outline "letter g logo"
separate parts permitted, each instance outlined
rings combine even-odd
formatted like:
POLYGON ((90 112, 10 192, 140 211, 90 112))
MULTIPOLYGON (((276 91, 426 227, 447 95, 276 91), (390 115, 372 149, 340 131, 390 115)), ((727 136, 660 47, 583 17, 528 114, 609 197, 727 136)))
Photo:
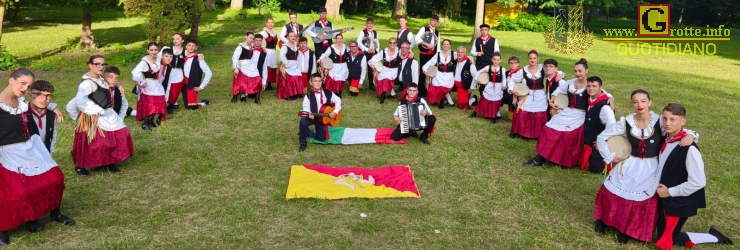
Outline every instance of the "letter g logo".
POLYGON ((667 4, 638 4, 638 36, 670 36, 670 6, 667 4))

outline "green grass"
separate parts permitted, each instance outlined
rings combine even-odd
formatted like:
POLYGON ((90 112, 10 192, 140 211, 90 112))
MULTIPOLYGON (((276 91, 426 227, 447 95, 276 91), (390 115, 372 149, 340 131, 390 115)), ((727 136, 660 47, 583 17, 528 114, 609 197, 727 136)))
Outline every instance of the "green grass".
MULTIPOLYGON (((214 79, 200 96, 210 98, 213 104, 199 111, 179 110, 152 133, 141 131, 139 122, 127 118, 135 144, 137 155, 121 164, 122 173, 93 172, 89 178, 75 175, 70 155, 73 121, 60 123, 55 158, 67 176, 63 210, 79 222, 73 228, 50 222, 43 233, 27 233, 21 228, 10 231, 14 248, 73 249, 234 249, 238 248, 317 249, 415 248, 434 249, 652 249, 652 244, 634 243, 618 246, 613 231, 604 236, 592 232, 593 199, 604 177, 552 166, 525 168, 519 165, 533 155, 536 142, 508 138, 509 121, 492 125, 484 119, 467 119, 468 113, 452 108, 434 110, 439 123, 430 148, 413 139, 406 145, 309 146, 305 153, 298 153, 296 111, 300 109, 299 101, 276 100, 274 91, 265 93, 262 104, 230 104, 230 56, 245 30, 263 26, 263 19, 250 11, 247 21, 236 19, 237 12, 217 11, 202 23, 200 41, 206 46, 201 49, 214 73, 214 79), (421 194, 421 199, 284 200, 290 166, 294 164, 373 167, 388 165, 410 165, 421 194)), ((701 133, 700 144, 707 167, 709 208, 687 222, 686 230, 703 231, 715 223, 736 240, 740 234, 740 218, 737 214, 740 177, 736 170, 740 140, 736 135, 740 92, 736 72, 740 72, 738 41, 718 47, 718 56, 618 56, 615 44, 598 41, 583 55, 564 55, 548 50, 541 33, 494 32, 505 58, 515 55, 524 61, 528 50, 538 49, 541 60, 554 57, 571 79, 572 66, 580 56, 589 59, 590 74, 605 80, 605 88, 617 98, 617 115, 630 114, 629 93, 636 88, 648 89, 653 97, 653 110, 658 111, 669 102, 679 102, 688 107, 688 126, 701 133)), ((7 26, 2 41, 22 63, 34 69, 38 79, 47 79, 57 86, 54 101, 63 105, 74 95, 81 76, 85 71, 84 59, 93 53, 65 49, 79 33, 80 24, 64 18, 77 15, 74 10, 62 9, 46 17, 7 26)), ((93 33, 103 52, 123 70, 122 83, 131 87, 129 71, 144 54, 145 35, 139 30, 144 19, 103 12, 104 20, 94 20, 93 33)), ((392 127, 393 103, 380 104, 368 91, 357 98, 345 97, 343 127, 392 127)), ((454 44, 468 46, 473 29, 460 23, 444 23, 440 32, 454 44)), ((376 27, 383 39, 393 35, 397 27, 388 17, 376 16, 376 27)), ((337 25, 358 27, 347 36, 353 38, 364 24, 365 16, 348 16, 337 25)), ((285 24, 287 13, 273 14, 277 24, 285 24)), ((625 27, 618 24, 590 23, 590 27, 625 27)), ((412 19, 409 26, 419 28, 425 20, 412 19)), ((310 14, 300 14, 299 21, 307 24, 310 14)), ((128 95, 130 105, 135 106, 134 96, 128 95)), ((719 246, 712 249, 731 249, 719 246)))

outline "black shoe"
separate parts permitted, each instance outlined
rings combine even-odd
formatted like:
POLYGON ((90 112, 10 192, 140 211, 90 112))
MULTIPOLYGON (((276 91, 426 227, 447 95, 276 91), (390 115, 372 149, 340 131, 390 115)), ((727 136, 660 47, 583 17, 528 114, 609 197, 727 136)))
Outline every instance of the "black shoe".
POLYGON ((425 138, 420 138, 420 140, 423 144, 430 145, 432 144, 425 138))
POLYGON ((175 103, 174 105, 173 103, 173 109, 179 109, 180 105, 179 107, 179 103, 175 103))
POLYGON ((44 224, 39 220, 35 220, 33 221, 29 221, 25 223, 27 231, 30 232, 34 233, 35 232, 40 232, 44 230, 44 224))
POLYGON ((10 245, 10 241, 8 233, 5 231, 0 231, 0 246, 10 245))
POLYGON ((509 134, 509 138, 516 138, 517 136, 518 135, 513 132, 510 132, 509 134))
POLYGON ((718 240, 717 244, 728 244, 732 245, 733 243, 733 241, 725 234, 716 227, 717 226, 711 225, 708 233, 716 237, 718 240))
POLYGON ((89 176, 89 171, 88 173, 87 169, 81 168, 77 168, 76 166, 75 171, 78 175, 85 176, 89 176))
POLYGON ((267 90, 273 90, 272 83, 267 83, 266 91, 267 90))
POLYGON ((530 159, 526 162, 525 162, 521 165, 528 167, 537 166, 541 166, 542 164, 542 162, 539 162, 533 158, 531 159, 530 159))
POLYGON ((300 145, 299 149, 297 150, 300 152, 304 152, 306 148, 306 145, 300 145))
POLYGON ((477 113, 476 112, 472 112, 468 117, 469 118, 473 118, 477 117, 477 113))
POLYGON ((67 226, 71 226, 75 225, 76 221, 63 214, 60 214, 56 216, 50 216, 52 220, 57 222, 62 223, 67 226))
POLYGON ((496 124, 498 119, 497 118, 493 118, 491 120, 490 118, 490 122, 493 124, 496 124))
POLYGON ((376 91, 376 87, 373 85, 372 84, 369 88, 369 90, 374 91, 376 91))
POLYGON ((259 92, 255 94, 255 99, 254 103, 257 104, 261 104, 261 99, 260 101, 261 93, 262 92, 259 92))
POLYGON ((620 232, 617 238, 617 242, 620 244, 624 244, 628 243, 629 239, 629 236, 625 234, 620 232))
POLYGON ((107 169, 109 172, 116 173, 121 171, 113 164, 111 164, 107 166, 107 169))
POLYGON ((174 110, 174 109, 171 105, 167 107, 167 114, 173 114, 174 110))
POLYGON ((236 103, 237 101, 238 94, 236 95, 234 95, 231 100, 231 103, 236 103))
POLYGON ((594 229, 597 233, 604 234, 605 234, 606 227, 602 220, 596 220, 594 229))
POLYGON ((445 106, 445 102, 447 101, 443 100, 439 102, 439 109, 443 109, 445 106))
POLYGON ((210 103, 210 100, 208 99, 204 99, 200 101, 204 103, 207 105, 211 104, 210 103))
POLYGON ((133 110, 131 107, 128 107, 126 114, 126 117, 131 116, 131 114, 133 110))
POLYGON ((146 131, 151 131, 151 128, 148 123, 148 118, 146 121, 145 119, 145 123, 142 125, 142 129, 146 131))
POLYGON ((474 95, 470 98, 473 99, 474 99, 474 101, 471 106, 476 106, 478 103, 478 97, 475 95, 474 95))
POLYGON ((380 104, 384 104, 384 102, 386 98, 386 93, 382 93, 380 97, 380 104))
POLYGON ((242 96, 240 98, 240 102, 246 102, 247 100, 247 98, 248 96, 244 94, 242 94, 242 96))

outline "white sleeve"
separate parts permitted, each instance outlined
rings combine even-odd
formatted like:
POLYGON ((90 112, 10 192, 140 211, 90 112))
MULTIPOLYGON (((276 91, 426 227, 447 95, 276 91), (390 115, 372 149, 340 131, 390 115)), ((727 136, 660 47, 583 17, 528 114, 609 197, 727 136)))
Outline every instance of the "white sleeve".
POLYGON ((66 109, 70 116, 71 116, 72 120, 76 120, 78 118, 79 112, 76 105, 76 97, 73 97, 66 105, 66 109))
POLYGON ((605 130, 600 133, 597 137, 597 147, 600 153, 604 159, 604 162, 610 163, 616 155, 609 150, 609 149, 606 141, 613 136, 622 136, 626 134, 626 125, 625 127, 626 119, 622 116, 619 121, 611 124, 612 125, 607 126, 605 130))
POLYGON ((310 102, 308 96, 310 94, 314 94, 310 92, 309 93, 305 95, 302 103, 303 111, 310 112, 311 112, 310 107, 310 102))
POLYGON ((436 63, 438 59, 439 53, 435 53, 432 58, 425 63, 422 67, 422 71, 425 72, 427 71, 429 67, 430 67, 436 63))
POLYGON ((96 83, 91 80, 85 80, 79 86, 77 94, 74 99, 78 110, 79 110, 86 114, 93 115, 102 115, 105 110, 101 107, 96 104, 87 97, 93 92, 96 83))
POLYGON ((408 40, 410 44, 409 43, 410 47, 410 51, 414 46, 416 44, 418 43, 415 42, 415 38, 413 37, 413 33, 411 32, 410 31, 407 35, 407 40, 408 40))
POLYGON ((280 53, 279 58, 282 63, 287 67, 289 66, 287 56, 286 58, 287 50, 287 44, 286 42, 280 50, 280 53))
POLYGON ((121 93, 121 108, 119 113, 119 117, 123 120, 126 116, 127 111, 129 106, 126 98, 125 97, 125 93, 121 93))
POLYGON ((394 112, 394 116, 396 117, 400 117, 400 106, 397 106, 396 110, 394 112))
POLYGON ((365 32, 361 31, 359 33, 356 41, 360 50, 367 53, 368 49, 367 47, 363 45, 362 40, 364 37, 364 33, 365 32))
POLYGON ((412 67, 412 82, 418 84, 419 84, 419 67, 418 62, 417 60, 413 60, 411 67, 412 67))
POLYGON ((428 114, 426 115, 433 115, 432 111, 430 107, 424 98, 420 98, 420 102, 424 105, 424 107, 428 114))
POLYGON ((505 67, 501 67, 501 72, 498 73, 502 74, 502 85, 507 85, 507 78, 506 71, 505 67))
POLYGON ((212 72, 207 64, 204 59, 200 58, 198 61, 203 72, 205 76, 200 86, 201 89, 203 89, 207 86, 210 81, 212 76, 212 72))
POLYGON ((692 194, 702 188, 706 186, 706 178, 704 170, 704 163, 701 154, 696 147, 690 146, 686 159, 686 169, 688 173, 687 181, 683 183, 668 189, 670 196, 683 197, 688 196, 692 194))
POLYGON ((518 72, 513 74, 512 77, 508 79, 509 83, 509 90, 511 90, 515 84, 521 82, 523 78, 523 69, 520 69, 518 72))
POLYGON ((312 66, 312 72, 309 73, 312 74, 313 74, 317 72, 317 66, 318 68, 317 61, 318 60, 314 60, 316 56, 314 53, 313 59, 311 58, 309 58, 309 60, 312 66))
POLYGON ((604 105, 600 111, 599 116, 601 123, 607 126, 608 126, 616 122, 615 117, 614 111, 607 105, 604 105))
POLYGON ((47 106, 47 110, 49 111, 53 111, 57 106, 57 104, 52 102, 53 103, 49 103, 47 106))
POLYGON ((478 53, 477 49, 475 45, 476 43, 476 39, 474 39, 472 44, 471 46, 470 55, 474 57, 477 57, 477 53, 478 53))
POLYGON ((368 63, 372 65, 373 64, 377 62, 382 60, 382 52, 380 51, 374 55, 368 62, 368 63))
POLYGON ((163 46, 158 53, 156 57, 156 62, 160 62, 163 60, 161 60, 163 52, 164 49, 169 48, 171 48, 167 46, 163 46))
POLYGON ((602 89, 603 93, 609 98, 614 98, 613 96, 604 89, 602 89))
POLYGON ((499 47, 498 39, 495 39, 494 46, 494 52, 500 52, 499 47))
POLYGON ((414 39, 414 40, 416 44, 420 44, 423 40, 422 39, 423 34, 425 33, 424 28, 425 27, 421 27, 417 33, 414 39))
POLYGON ((238 68, 239 57, 240 57, 242 49, 240 48, 243 46, 239 45, 238 45, 235 50, 232 56, 232 64, 231 69, 238 68))
POLYGON ((327 49, 326 49, 324 53, 321 55, 319 57, 316 61, 320 61, 324 58, 329 56, 334 48, 333 49, 333 45, 332 45, 327 49))
POLYGON ((57 140, 58 131, 55 125, 55 130, 54 128, 53 133, 52 140, 50 146, 50 153, 53 154, 55 149, 55 144, 57 140))
POLYGON ((148 71, 149 67, 148 68, 148 63, 142 60, 137 64, 137 66, 131 71, 133 78, 132 76, 133 81, 138 82, 144 81, 144 77, 142 73, 148 71))
POLYGON ((365 60, 364 57, 361 61, 361 76, 359 82, 359 84, 361 84, 363 83, 365 78, 367 74, 367 60, 365 60))
POLYGON ((287 33, 287 29, 285 25, 283 25, 283 27, 278 38, 282 41, 283 44, 287 44, 288 42, 287 38, 285 37, 287 33))
MULTIPOLYGON (((568 93, 568 89, 570 84, 567 82, 560 82, 557 89, 554 91, 553 92, 551 96, 555 96, 568 93), (565 83, 567 84, 562 84, 565 83)), ((547 81, 550 79, 545 79, 543 80, 547 81)), ((547 84, 547 82, 544 83, 547 84)))
POLYGON ((339 97, 335 94, 333 94, 331 100, 331 102, 335 104, 335 107, 334 112, 338 113, 339 112, 341 111, 342 107, 342 101, 340 97, 339 97))
POLYGON ((316 33, 311 30, 315 27, 315 22, 311 22, 307 27, 305 27, 304 31, 304 35, 307 35, 311 37, 316 37, 317 35, 316 33))

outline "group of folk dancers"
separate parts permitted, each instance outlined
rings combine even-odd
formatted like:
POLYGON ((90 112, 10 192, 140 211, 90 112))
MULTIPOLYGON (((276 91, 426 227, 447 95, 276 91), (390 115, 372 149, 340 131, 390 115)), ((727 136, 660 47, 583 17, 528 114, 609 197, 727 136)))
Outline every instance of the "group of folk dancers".
MULTIPOLYGON (((706 206, 703 188, 706 184, 703 161, 696 145, 698 134, 682 127, 686 121, 686 109, 678 104, 668 104, 660 115, 653 113, 649 94, 643 90, 635 90, 631 97, 635 113, 616 121, 613 110, 614 99, 603 89, 600 77, 588 76, 588 63, 584 58, 574 64, 575 79, 565 80, 556 60, 548 59, 540 65, 537 50, 529 51, 527 67, 519 68, 518 57, 508 58, 509 70, 503 68, 497 40, 488 34, 488 24, 480 25, 481 37, 474 40, 471 52, 475 62, 461 45, 453 54, 449 39, 432 44, 419 38, 428 31, 439 37, 436 27, 438 18, 433 15, 428 26, 421 28, 415 40, 406 25, 405 17, 399 18, 400 28, 397 36, 389 39, 388 47, 380 51, 372 18, 366 21, 367 26, 348 47, 344 45, 342 31, 327 38, 310 30, 314 26, 333 29, 323 8, 319 10, 321 18, 306 27, 296 24, 296 12, 290 12, 290 21, 278 36, 273 30, 274 22, 269 18, 266 30, 256 34, 247 31, 245 41, 238 46, 233 57, 232 102, 243 101, 250 95, 260 104, 260 93, 276 82, 279 99, 303 99, 303 110, 309 113, 299 123, 299 151, 305 151, 308 137, 322 141, 328 139, 328 127, 313 116, 329 105, 335 108, 328 116, 334 119, 342 109, 341 95, 345 82, 350 82, 350 95, 357 96, 366 78, 383 103, 387 95, 395 95, 394 85, 399 85, 400 104, 419 103, 425 107, 421 114, 429 124, 418 138, 426 145, 437 121, 428 103, 438 103, 440 109, 454 103, 449 93, 457 89, 457 108, 475 109, 469 117, 484 116, 494 122, 501 116, 498 108, 507 103, 513 116, 510 136, 538 139, 535 157, 525 162, 524 166, 538 166, 547 160, 567 168, 580 165, 583 170, 599 173, 605 169, 604 162, 615 165, 597 194, 594 212, 596 232, 604 233, 607 226, 619 230, 618 241, 625 244, 629 238, 650 242, 655 228, 660 237, 656 244, 660 249, 671 249, 673 245, 693 246, 703 243, 733 243, 730 239, 713 225, 707 233, 682 233, 681 229, 687 218, 706 206), (614 156, 606 142, 611 136, 627 136, 632 147, 631 156, 624 160, 614 156), (427 74, 433 66, 438 70, 427 89, 418 72, 427 74), (316 73, 324 58, 332 59, 333 67, 323 74, 316 73), (568 95, 568 105, 564 108, 557 107, 554 96, 568 95), (529 90, 526 94, 512 92, 514 84, 526 84, 529 90), (285 69, 277 71, 277 41, 283 42, 279 58, 285 69), (415 60, 410 46, 419 43, 420 63, 415 60), (313 51, 307 47, 307 39, 301 33, 318 40, 313 51), (488 74, 489 83, 477 81, 479 74, 488 74), (469 93, 479 88, 480 100, 469 93), (366 46, 367 36, 375 45, 366 46), (368 66, 378 73, 368 72, 368 66)), ((197 109, 208 104, 208 98, 198 102, 198 92, 207 86, 212 74, 202 55, 196 53, 198 43, 192 39, 185 42, 183 33, 173 35, 173 46, 160 48, 154 42, 147 46, 148 53, 132 72, 137 100, 135 113, 130 109, 119 81, 120 72, 116 67, 108 66, 102 56, 93 56, 86 62, 90 71, 83 76, 76 95, 65 107, 76 122, 72 153, 76 174, 89 175, 88 169, 118 171, 116 165, 133 155, 133 141, 122 119, 134 113, 146 131, 156 127, 176 108, 179 94, 189 109, 197 109)), ((0 245, 9 244, 7 231, 25 223, 28 230, 34 232, 43 230, 42 216, 49 214, 54 221, 73 226, 75 221, 61 213, 59 206, 64 188, 63 175, 51 157, 56 139, 55 123, 61 120, 61 113, 50 103, 54 90, 51 84, 42 80, 36 81, 32 72, 21 69, 11 73, 8 86, 0 94, 0 180, 0 190, 9 195, 0 198, 0 207, 5 212, 0 219, 0 245), (31 101, 27 104, 23 98, 28 89, 31 101)), ((397 107, 393 118, 399 125, 390 137, 394 140, 416 136, 416 132, 402 134, 400 129, 401 117, 397 107)))

